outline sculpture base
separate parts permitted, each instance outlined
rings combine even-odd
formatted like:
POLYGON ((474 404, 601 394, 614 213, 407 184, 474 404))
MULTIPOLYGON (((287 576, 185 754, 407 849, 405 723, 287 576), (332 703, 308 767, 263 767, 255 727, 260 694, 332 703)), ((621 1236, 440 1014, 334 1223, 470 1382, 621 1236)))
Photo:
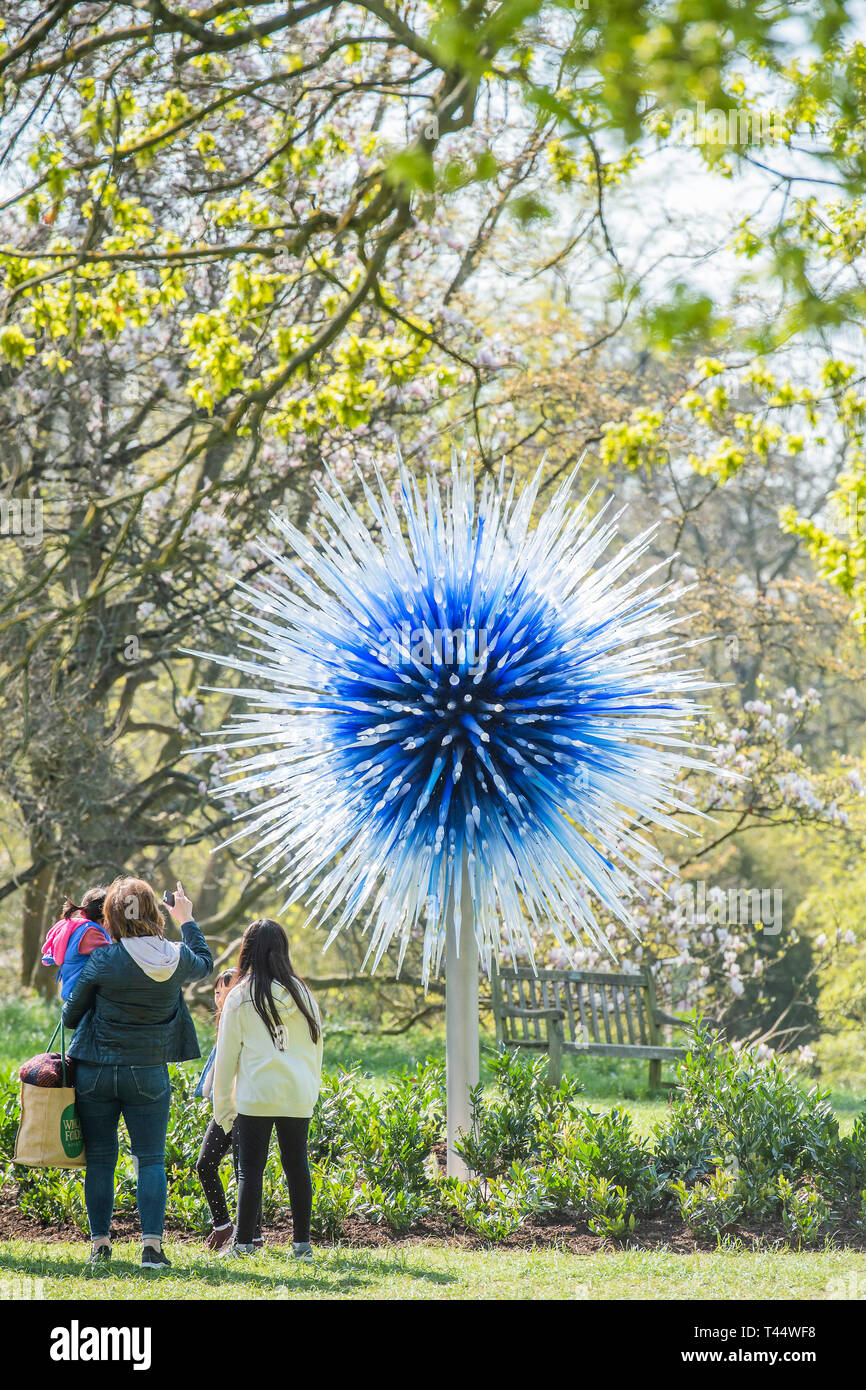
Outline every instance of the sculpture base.
POLYGON ((454 1147, 459 1131, 469 1132, 471 1122, 470 1091, 479 1081, 479 976, 478 955, 471 923, 473 919, 467 874, 464 867, 461 887, 463 924, 458 952, 456 913, 451 912, 446 931, 446 1083, 447 1105, 447 1175, 465 1179, 471 1174, 469 1169, 454 1147))

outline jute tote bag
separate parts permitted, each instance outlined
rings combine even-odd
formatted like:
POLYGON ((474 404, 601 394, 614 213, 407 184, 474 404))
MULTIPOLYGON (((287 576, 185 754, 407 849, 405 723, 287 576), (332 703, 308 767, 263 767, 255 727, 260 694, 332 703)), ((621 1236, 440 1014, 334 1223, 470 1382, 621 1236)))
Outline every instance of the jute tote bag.
POLYGON ((83 1134, 75 1103, 75 1089, 67 1083, 66 1066, 65 1033, 61 1023, 61 1067, 63 1084, 59 1086, 39 1086, 21 1081, 21 1118, 16 1137, 13 1162, 31 1167, 74 1169, 86 1167, 83 1134))

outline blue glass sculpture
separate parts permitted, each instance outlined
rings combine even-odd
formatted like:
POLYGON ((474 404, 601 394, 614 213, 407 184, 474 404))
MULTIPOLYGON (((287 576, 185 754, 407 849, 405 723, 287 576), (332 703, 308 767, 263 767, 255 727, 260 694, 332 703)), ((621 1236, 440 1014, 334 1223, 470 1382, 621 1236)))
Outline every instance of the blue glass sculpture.
POLYGON ((633 567, 650 545, 652 530, 608 553, 618 520, 605 505, 592 516, 589 496, 573 503, 576 470, 561 482, 533 528, 531 521, 542 472, 517 491, 515 478, 485 475, 478 489, 471 465, 456 460, 443 483, 431 474, 421 487, 401 463, 396 503, 378 473, 375 488, 358 478, 367 509, 364 517, 332 476, 318 491, 322 534, 308 535, 275 518, 292 558, 261 545, 273 568, 257 587, 240 584, 250 607, 241 625, 256 641, 249 654, 212 657, 247 677, 246 712, 216 736, 224 747, 246 751, 224 793, 249 798, 240 835, 253 835, 260 870, 276 870, 289 902, 305 894, 312 918, 330 925, 329 943, 356 918, 366 922, 373 969, 394 941, 402 964, 408 942, 423 931, 423 976, 440 971, 448 911, 457 913, 460 941, 471 926, 485 970, 500 947, 532 949, 531 926, 551 929, 564 949, 584 934, 607 946, 592 900, 627 927, 637 861, 660 863, 645 834, 646 823, 682 831, 675 780, 683 764, 705 765, 691 755, 686 727, 697 709, 691 693, 705 684, 697 670, 679 668, 686 641, 670 632, 681 619, 672 603, 682 590, 633 567), (459 889, 465 859, 468 893, 459 889))

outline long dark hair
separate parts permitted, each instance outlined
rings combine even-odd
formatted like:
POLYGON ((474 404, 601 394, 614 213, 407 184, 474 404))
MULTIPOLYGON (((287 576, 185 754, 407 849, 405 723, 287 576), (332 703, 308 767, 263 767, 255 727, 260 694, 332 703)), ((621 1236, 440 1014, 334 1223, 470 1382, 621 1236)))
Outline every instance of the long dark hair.
POLYGON ((264 1023, 275 1045, 277 1041, 277 1030, 281 1025, 281 1019, 272 995, 272 982, 276 981, 287 989, 308 1025, 312 1041, 318 1042, 320 1030, 313 1006, 312 996, 304 982, 295 972, 290 960, 287 936, 282 926, 272 919, 257 919, 247 927, 242 941, 237 970, 232 985, 233 990, 249 977, 252 1004, 264 1023))

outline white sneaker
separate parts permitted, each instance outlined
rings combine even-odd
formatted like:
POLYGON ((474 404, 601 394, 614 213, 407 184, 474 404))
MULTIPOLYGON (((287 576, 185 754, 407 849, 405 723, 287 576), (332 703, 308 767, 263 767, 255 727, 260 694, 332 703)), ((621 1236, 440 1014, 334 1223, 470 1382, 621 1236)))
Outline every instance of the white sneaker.
POLYGON ((218 1252, 218 1258, 245 1258, 255 1253, 255 1246, 252 1244, 247 1245, 234 1242, 218 1252))
POLYGON ((293 1259, 300 1260, 307 1262, 312 1262, 313 1258, 312 1246, 309 1242, 297 1243, 293 1242, 292 1251, 292 1255, 293 1259))

